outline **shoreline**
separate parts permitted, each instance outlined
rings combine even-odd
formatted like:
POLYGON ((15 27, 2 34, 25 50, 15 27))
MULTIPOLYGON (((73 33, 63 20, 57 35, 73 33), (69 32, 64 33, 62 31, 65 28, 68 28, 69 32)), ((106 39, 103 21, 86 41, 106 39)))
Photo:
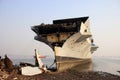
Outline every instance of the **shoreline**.
POLYGON ((14 72, 9 73, 0 71, 0 80, 120 80, 120 76, 118 75, 111 74, 106 72, 98 71, 93 71, 83 72, 79 72, 75 70, 68 70, 61 72, 57 72, 45 73, 32 76, 27 76, 19 74, 18 74, 17 70, 12 71, 14 72))
MULTIPOLYGON (((44 73, 32 76, 28 76, 22 75, 20 73, 20 67, 16 65, 17 66, 13 65, 13 63, 6 55, 6 58, 4 59, 1 59, 1 63, 0 76, 0 80, 120 80, 120 75, 111 74, 111 73, 100 71, 96 71, 90 70, 84 71, 83 68, 81 70, 80 67, 84 67, 85 69, 87 66, 88 65, 88 67, 90 67, 88 63, 87 62, 87 65, 80 66, 79 65, 72 69, 64 70, 61 72, 52 72, 44 73), (6 64, 5 62, 6 60, 7 62, 6 64), (2 61, 4 60, 4 62, 2 61)), ((120 74, 120 72, 118 68, 116 68, 118 73, 120 74)))

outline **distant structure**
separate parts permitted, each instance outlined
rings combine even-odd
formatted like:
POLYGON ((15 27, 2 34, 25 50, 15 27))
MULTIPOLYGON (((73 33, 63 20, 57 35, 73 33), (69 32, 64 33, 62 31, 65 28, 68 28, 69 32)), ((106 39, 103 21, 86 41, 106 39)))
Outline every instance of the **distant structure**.
POLYGON ((91 59, 91 54, 99 47, 95 45, 93 41, 91 31, 90 33, 90 28, 89 17, 81 17, 79 18, 71 18, 67 19, 53 20, 53 24, 43 24, 34 26, 31 28, 37 35, 36 37, 35 35, 35 40, 37 40, 45 43, 51 47, 55 53, 55 59, 58 71, 59 70, 63 70, 70 67, 73 67, 79 64, 80 63, 77 63, 74 65, 69 62, 78 61, 82 59, 91 59), (70 63, 68 66, 68 62, 70 63), (67 65, 65 63, 66 61, 67 65))

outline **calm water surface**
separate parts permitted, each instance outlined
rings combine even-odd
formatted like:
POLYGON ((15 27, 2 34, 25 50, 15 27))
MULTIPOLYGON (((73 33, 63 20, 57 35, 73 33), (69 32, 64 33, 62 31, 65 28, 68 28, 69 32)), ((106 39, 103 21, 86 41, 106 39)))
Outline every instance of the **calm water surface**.
POLYGON ((95 57, 92 59, 93 63, 93 70, 96 71, 101 71, 111 73, 116 75, 120 75, 120 73, 119 73, 116 71, 120 71, 120 57, 95 57))

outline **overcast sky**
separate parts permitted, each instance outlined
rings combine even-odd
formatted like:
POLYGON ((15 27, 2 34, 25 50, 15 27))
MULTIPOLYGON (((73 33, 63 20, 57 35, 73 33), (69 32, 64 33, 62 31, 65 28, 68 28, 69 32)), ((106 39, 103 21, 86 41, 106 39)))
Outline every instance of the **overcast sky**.
POLYGON ((89 16, 90 18, 90 22, 91 32, 92 32, 95 43, 99 46, 99 49, 92 55, 97 56, 120 56, 120 8, 120 0, 0 0, 0 55, 8 54, 12 58, 29 57, 33 55, 34 55, 34 49, 37 48, 40 53, 45 54, 47 55, 52 53, 53 54, 52 50, 47 46, 42 43, 39 42, 34 40, 34 36, 37 35, 32 31, 31 30, 31 26, 38 25, 42 23, 51 24, 52 20, 68 18, 80 17, 89 16))

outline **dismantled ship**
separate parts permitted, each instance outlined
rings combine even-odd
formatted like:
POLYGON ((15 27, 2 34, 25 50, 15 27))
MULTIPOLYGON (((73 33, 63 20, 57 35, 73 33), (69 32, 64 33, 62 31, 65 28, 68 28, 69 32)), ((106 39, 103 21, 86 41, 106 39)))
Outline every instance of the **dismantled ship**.
POLYGON ((67 19, 53 20, 53 24, 43 24, 34 26, 31 28, 37 35, 36 37, 35 35, 35 40, 37 40, 43 42, 48 45, 52 48, 55 54, 55 62, 57 67, 56 67, 58 71, 63 70, 77 66, 80 62, 81 60, 90 59, 92 54, 92 53, 99 47, 94 44, 93 43, 92 35, 90 31, 90 28, 89 17, 82 17, 78 18, 73 18, 67 19))

